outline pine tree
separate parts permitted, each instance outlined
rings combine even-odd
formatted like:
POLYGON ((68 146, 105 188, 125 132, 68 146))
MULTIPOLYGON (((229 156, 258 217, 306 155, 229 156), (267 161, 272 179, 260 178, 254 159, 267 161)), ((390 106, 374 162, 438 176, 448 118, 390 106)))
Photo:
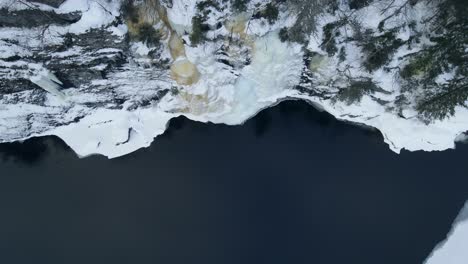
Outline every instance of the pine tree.
POLYGON ((468 54, 467 50, 468 44, 468 7, 464 1, 458 0, 445 0, 439 2, 434 14, 426 23, 430 23, 430 27, 432 34, 430 39, 433 45, 427 47, 412 56, 409 57, 409 63, 401 70, 400 75, 406 80, 407 90, 409 90, 413 87, 418 87, 422 88, 422 95, 418 97, 416 108, 420 114, 420 118, 427 122, 430 122, 436 119, 443 119, 454 114, 456 106, 465 106, 468 99, 468 54), (445 73, 449 73, 453 76, 441 84, 436 82, 438 76, 445 73))

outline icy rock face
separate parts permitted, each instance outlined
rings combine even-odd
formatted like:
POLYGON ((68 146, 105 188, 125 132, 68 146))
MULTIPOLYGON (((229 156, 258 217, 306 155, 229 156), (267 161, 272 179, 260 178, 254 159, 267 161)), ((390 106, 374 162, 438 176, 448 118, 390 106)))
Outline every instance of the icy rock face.
POLYGON ((454 223, 452 229, 448 235, 446 240, 437 245, 435 249, 425 262, 425 264, 463 264, 467 263, 468 259, 468 252, 467 248, 468 242, 468 202, 467 202, 457 218, 454 223))
POLYGON ((47 25, 51 24, 64 25, 71 24, 77 22, 81 18, 81 14, 78 12, 65 13, 63 14, 58 14, 53 11, 41 11, 44 13, 38 13, 37 11, 28 9, 26 10, 10 11, 6 9, 0 9, 0 26, 7 27, 36 27, 40 25, 47 25))
POLYGON ((182 60, 175 61, 171 66, 171 73, 172 77, 178 84, 183 85, 191 85, 195 83, 199 80, 199 73, 195 65, 186 59, 180 59, 182 60))
POLYGON ((44 4, 57 8, 64 2, 66 1, 64 0, 34 0, 29 2, 41 3, 44 4))
MULTIPOLYGON (((100 154, 114 158, 150 145, 156 136, 162 134, 171 118, 182 115, 197 121, 236 125, 244 122, 263 109, 287 99, 303 99, 343 120, 378 128, 392 150, 442 150, 455 147, 455 140, 462 140, 462 134, 468 130, 468 109, 459 104, 450 117, 425 123, 419 118, 412 98, 400 99, 408 94, 398 77, 400 68, 409 63, 404 58, 421 50, 424 45, 433 45, 425 35, 419 42, 410 40, 425 26, 419 22, 433 14, 419 0, 407 7, 408 1, 365 1, 363 6, 348 5, 345 0, 323 8, 334 1, 245 1, 246 7, 233 7, 232 1, 173 0, 109 1, 105 0, 29 1, 0 0, 0 142, 20 140, 35 136, 58 135, 81 156, 100 154), (356 42, 356 37, 394 44, 380 66, 370 65, 381 61, 372 55, 385 49, 370 42, 365 45, 356 42), (307 31, 301 25, 313 25, 316 31, 307 31), (414 18, 411 23, 400 22, 409 17, 414 18), (363 52, 366 48, 374 51, 370 55, 363 52)), ((444 86, 454 75, 456 70, 437 76, 437 82, 444 86)))

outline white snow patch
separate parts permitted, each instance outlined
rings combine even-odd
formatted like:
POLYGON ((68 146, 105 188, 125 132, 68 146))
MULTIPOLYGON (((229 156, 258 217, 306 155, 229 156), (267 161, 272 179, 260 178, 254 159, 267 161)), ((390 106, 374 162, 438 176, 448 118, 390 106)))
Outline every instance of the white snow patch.
POLYGON ((446 84, 451 80, 452 80, 455 75, 455 70, 457 69, 454 69, 450 72, 445 72, 441 74, 436 77, 435 82, 440 85, 446 84))
POLYGON ((37 85, 48 92, 62 99, 65 99, 65 95, 60 90, 62 83, 55 75, 46 69, 42 68, 37 72, 32 74, 29 79, 31 82, 37 85))
POLYGON ((466 264, 468 260, 468 202, 467 202, 457 218, 454 224, 452 229, 448 235, 446 240, 437 245, 435 249, 424 263, 427 264, 466 264))
POLYGON ((467 133, 463 133, 459 135, 455 138, 455 142, 468 143, 468 131, 467 133))
POLYGON ((157 108, 145 108, 131 112, 124 110, 116 110, 100 109, 76 123, 71 124, 67 126, 59 127, 45 134, 46 135, 56 135, 65 141, 80 157, 84 157, 95 154, 100 154, 112 158, 118 157, 132 152, 144 147, 148 147, 156 136, 160 135, 165 131, 168 121, 175 115, 164 112, 157 108))
POLYGON ((270 33, 264 37, 259 38, 254 45, 253 56, 251 64, 242 69, 241 76, 234 85, 234 95, 231 112, 227 115, 223 116, 221 122, 229 124, 239 124, 243 122, 254 115, 260 110, 274 103, 278 100, 278 95, 291 88, 298 82, 302 68, 302 53, 299 45, 282 43, 279 39, 277 33, 270 33))
POLYGON ((112 32, 112 34, 123 37, 128 31, 128 29, 127 25, 123 24, 118 24, 120 25, 110 27, 109 26, 108 31, 112 32))
POLYGON ((67 12, 79 10, 82 11, 82 15, 81 19, 77 22, 71 25, 68 29, 70 33, 80 34, 85 32, 91 28, 96 28, 110 24, 119 14, 120 1, 88 1, 86 0, 76 1, 69 0, 61 6, 59 10, 62 12, 67 12))
POLYGON ((186 32, 190 33, 192 29, 192 18, 196 12, 196 5, 197 1, 189 0, 178 0, 173 2, 173 7, 167 9, 167 13, 168 19, 171 25, 171 28, 176 31, 179 36, 183 36, 186 32))
POLYGON ((304 95, 298 94, 293 97, 299 98, 319 104, 328 112, 340 120, 349 121, 355 123, 359 123, 376 128, 383 134, 384 140, 394 152, 399 153, 403 149, 414 151, 422 150, 427 151, 440 151, 455 148, 455 140, 459 135, 468 130, 468 109, 463 107, 457 107, 456 112, 454 116, 441 121, 435 121, 430 124, 426 124, 420 121, 416 118, 402 118, 391 112, 386 111, 385 107, 376 102, 368 96, 364 96, 359 104, 347 105, 344 103, 339 102, 335 104, 329 100, 321 100, 304 95))
POLYGON ((136 43, 132 43, 131 48, 132 52, 140 56, 147 56, 151 49, 145 44, 142 42, 134 42, 136 43))
POLYGON ((68 0, 66 1, 60 5, 56 12, 59 13, 68 13, 78 11, 84 12, 88 10, 90 7, 90 0, 68 0))

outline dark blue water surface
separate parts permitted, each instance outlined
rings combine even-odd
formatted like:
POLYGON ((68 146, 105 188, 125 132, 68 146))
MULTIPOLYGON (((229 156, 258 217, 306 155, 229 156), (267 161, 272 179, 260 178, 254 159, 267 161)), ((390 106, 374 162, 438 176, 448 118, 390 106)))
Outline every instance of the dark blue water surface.
POLYGON ((26 143, 0 144, 0 263, 114 263, 191 263, 214 264, 226 263, 393 264, 421 264, 436 244, 444 238, 452 222, 468 197, 468 145, 458 145, 456 150, 440 152, 403 152, 399 156, 388 149, 379 133, 340 122, 302 102, 283 102, 278 106, 264 111, 244 125, 233 127, 193 122, 183 118, 173 119, 167 132, 146 149, 112 160, 97 156, 80 159, 58 138, 30 139, 26 143))

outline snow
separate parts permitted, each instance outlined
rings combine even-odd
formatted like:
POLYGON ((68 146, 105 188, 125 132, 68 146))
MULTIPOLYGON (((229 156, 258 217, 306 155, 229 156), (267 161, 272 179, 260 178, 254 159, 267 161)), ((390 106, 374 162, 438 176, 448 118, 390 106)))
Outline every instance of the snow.
MULTIPOLYGON (((155 137, 163 133, 170 119, 183 114, 191 119, 203 122, 225 123, 233 125, 240 124, 263 109, 294 93, 291 89, 298 81, 301 70, 302 52, 299 45, 288 44, 280 42, 276 33, 274 32, 255 40, 252 50, 253 55, 251 64, 243 69, 239 78, 230 74, 228 70, 222 68, 224 64, 216 63, 212 53, 214 49, 205 49, 206 53, 198 57, 193 57, 196 48, 189 49, 188 53, 201 71, 203 79, 187 91, 187 97, 193 98, 189 100, 167 96, 155 105, 130 111, 125 108, 120 110, 102 109, 97 109, 79 121, 65 126, 58 127, 40 134, 36 134, 31 136, 55 135, 61 138, 81 157, 98 154, 113 158, 130 153, 140 148, 149 146, 155 137), (184 106, 188 107, 188 112, 173 112, 176 108, 184 106)), ((39 65, 33 65, 37 74, 31 77, 39 86, 55 95, 60 95, 58 81, 54 76, 39 65)), ((75 95, 73 101, 77 104, 81 99, 75 95)))
POLYGON ((60 6, 57 11, 57 13, 68 13, 72 12, 77 11, 85 12, 90 8, 89 5, 91 1, 89 0, 68 0, 63 3, 60 6))
POLYGON ((274 24, 270 25, 268 21, 264 18, 259 19, 249 20, 246 30, 248 34, 259 36, 263 36, 270 32, 279 30, 284 27, 292 27, 297 19, 295 14, 288 13, 280 13, 278 18, 274 24))
POLYGON ((31 55, 31 53, 29 50, 16 45, 12 45, 12 44, 5 42, 7 41, 0 40, 0 59, 2 59, 12 57, 19 54, 24 55, 31 55))
MULTIPOLYGON (((468 109, 464 107, 456 107, 455 115, 442 121, 437 120, 429 124, 424 123, 417 118, 417 114, 412 108, 403 110, 403 117, 392 111, 387 110, 390 105, 382 105, 368 95, 364 96, 360 102, 349 105, 343 102, 334 102, 299 94, 291 97, 304 99, 317 105, 333 115, 338 119, 377 128, 383 134, 384 140, 394 152, 399 153, 403 149, 414 151, 420 150, 429 151, 439 151, 455 147, 455 139, 468 130, 468 109)), ((338 84, 341 80, 336 78, 336 70, 347 71, 350 76, 370 78, 388 93, 375 92, 373 97, 386 101, 393 102, 397 96, 401 94, 399 85, 395 78, 395 70, 389 71, 379 69, 370 74, 362 70, 362 55, 359 48, 353 42, 346 42, 343 46, 346 51, 346 60, 340 64, 335 56, 329 59, 326 64, 322 64, 315 74, 322 84, 335 80, 338 84)), ((361 20, 364 27, 376 30, 380 21, 391 13, 405 1, 397 0, 389 10, 383 14, 377 11, 382 9, 381 5, 387 5, 388 3, 375 2, 369 6, 357 11, 355 15, 361 20)), ((319 19, 317 28, 319 32, 311 35, 308 50, 323 54, 320 47, 323 26, 337 19, 336 17, 326 14, 319 19)), ((413 52, 417 52, 420 47, 415 47, 410 51, 406 45, 397 51, 388 64, 389 68, 396 68, 401 65, 400 57, 413 52)), ((419 19, 429 15, 426 8, 418 6, 417 12, 404 10, 419 19)), ((401 18, 409 14, 405 13, 396 16, 387 22, 394 23, 405 21, 401 18)), ((397 35, 398 38, 404 39, 408 38, 408 31, 403 27, 397 35)), ((438 81, 442 83, 451 77, 451 73, 446 73, 439 76, 438 81)), ((340 35, 345 37, 347 32, 343 30, 340 35)))
POLYGON ((121 25, 109 27, 108 30, 109 31, 113 33, 114 35, 123 37, 128 31, 128 27, 124 24, 119 24, 121 25))
POLYGON ((22 2, 23 1, 13 0, 1 0, 0 3, 0 8, 6 8, 9 10, 24 10, 32 8, 30 7, 38 8, 44 11, 49 11, 54 10, 54 8, 48 5, 43 4, 39 3, 32 3, 28 1, 22 2))
POLYGON ((222 122, 229 124, 240 124, 257 113, 260 110, 276 102, 276 97, 285 90, 293 87, 299 80, 302 67, 302 53, 299 45, 282 43, 279 39, 277 33, 273 32, 256 40, 254 45, 252 63, 248 66, 244 67, 241 73, 241 77, 237 81, 234 86, 234 98, 231 104, 231 112, 223 117, 222 122))
POLYGON ((454 116, 442 121, 436 121, 428 125, 420 121, 416 118, 405 119, 386 111, 385 108, 373 100, 368 96, 364 96, 360 104, 348 105, 341 103, 334 104, 328 101, 316 101, 300 95, 301 98, 313 101, 322 105, 325 110, 341 120, 364 124, 378 129, 383 135, 385 142, 389 145, 390 149, 398 153, 403 149, 411 151, 423 150, 426 151, 439 151, 451 148, 455 148, 455 140, 459 135, 468 130, 468 109, 460 107, 457 108, 454 116))
POLYGON ((32 74, 29 78, 30 81, 48 92, 62 99, 65 99, 65 95, 60 90, 62 83, 60 80, 58 80, 56 76, 45 68, 41 68, 38 72, 32 74))
POLYGON ((82 54, 83 54, 82 48, 76 47, 75 47, 68 50, 61 52, 56 52, 51 55, 53 57, 64 58, 72 56, 78 56, 82 54))
POLYGON ((191 99, 187 103, 190 111, 183 114, 192 119, 204 122, 223 123, 232 125, 241 124, 263 109, 275 103, 285 91, 291 88, 298 82, 302 67, 302 52, 299 45, 282 43, 275 31, 265 36, 258 38, 253 44, 251 64, 243 68, 239 77, 232 75, 229 70, 224 69, 224 64, 217 63, 212 56, 214 46, 200 50, 187 47, 187 57, 195 63, 201 74, 202 79, 197 84, 190 88, 190 93, 209 99, 209 101, 191 99))
POLYGON ((80 20, 69 27, 68 32, 78 34, 86 32, 89 28, 96 28, 110 24, 119 14, 120 1, 101 1, 79 0, 69 0, 62 4, 59 9, 60 12, 82 11, 82 16, 80 20))
POLYGON ((454 68, 452 72, 445 72, 437 76, 437 78, 435 80, 436 83, 440 85, 447 84, 452 78, 453 80, 455 70, 454 68))
POLYGON ((145 56, 149 53, 151 49, 146 45, 142 42, 134 42, 136 43, 132 43, 131 48, 133 52, 134 53, 140 56, 145 56))
POLYGON ((468 260, 468 201, 455 221, 452 229, 448 235, 447 239, 438 245, 437 245, 435 249, 424 263, 425 264, 466 264, 468 260))
POLYGON ((191 32, 192 26, 192 22, 191 24, 192 18, 196 12, 196 1, 190 0, 178 0, 173 2, 173 7, 167 9, 167 15, 172 28, 172 29, 176 31, 178 35, 182 35, 186 32, 191 32))
POLYGON ((156 108, 146 108, 131 112, 124 110, 116 110, 100 109, 76 123, 60 127, 46 133, 46 135, 56 135, 66 142, 80 157, 84 157, 95 154, 105 155, 109 158, 115 158, 135 151, 141 148, 149 146, 155 137, 161 134, 165 131, 168 121, 177 115, 167 113, 156 108))
POLYGON ((466 132, 461 134, 455 138, 455 142, 466 143, 468 143, 468 132, 467 134, 466 132))
MULTIPOLYGON (((280 27, 293 24, 296 18, 292 15, 281 12, 277 23, 270 25, 261 20, 252 20, 239 40, 244 42, 243 47, 230 47, 230 57, 235 59, 247 53, 252 56, 250 65, 235 70, 217 61, 216 55, 221 43, 212 42, 196 47, 185 45, 186 58, 195 65, 201 77, 195 85, 181 86, 179 95, 167 95, 157 104, 135 110, 85 109, 80 104, 95 100, 105 101, 104 95, 94 94, 81 89, 67 91, 67 97, 74 103, 69 115, 82 111, 86 116, 78 122, 31 136, 56 135, 62 138, 81 156, 99 153, 111 158, 127 154, 151 143, 157 135, 163 133, 169 119, 181 115, 200 122, 224 123, 231 125, 241 124, 263 109, 287 99, 302 99, 342 120, 379 129, 390 149, 398 153, 403 149, 414 151, 418 150, 437 151, 455 147, 455 142, 463 139, 468 127, 468 108, 458 107, 453 117, 427 124, 420 121, 412 108, 404 109, 401 116, 379 103, 374 99, 393 101, 400 93, 400 87, 395 83, 394 73, 380 69, 371 74, 362 71, 360 48, 350 42, 342 44, 346 51, 346 61, 340 64, 336 56, 323 60, 312 68, 319 84, 334 81, 340 82, 335 71, 346 69, 352 77, 369 77, 388 93, 377 92, 371 96, 365 94, 360 102, 349 105, 303 94, 292 88, 299 83, 303 62, 303 52, 299 44, 283 43, 278 39, 277 31, 280 27)), ((90 0, 68 0, 54 11, 61 13, 80 11, 84 16, 76 23, 65 27, 52 26, 45 39, 50 43, 61 43, 61 34, 68 32, 79 34, 96 27, 106 26, 118 16, 120 1, 90 0)), ((164 74, 150 81, 145 76, 152 76, 151 70, 128 65, 126 69, 109 76, 117 92, 135 100, 153 96, 158 89, 170 88, 176 83, 164 74)), ((48 101, 51 106, 65 104, 59 100, 65 96, 60 89, 60 82, 41 65, 29 64, 23 61, 1 62, 6 67, 24 68, 21 74, 27 75, 30 80, 49 92, 48 101)), ((184 39, 191 28, 191 20, 196 11, 196 0, 177 0, 167 11, 169 23, 184 39)), ((11 37, 32 47, 41 47, 42 43, 31 36, 35 34, 34 29, 17 30, 4 27, 0 32, 0 36, 11 37)), ((325 55, 320 46, 323 26, 337 18, 325 13, 319 19, 316 34, 310 35, 309 50, 325 55)), ((361 17, 365 27, 374 28, 378 26, 378 21, 387 15, 376 12, 376 6, 372 5, 355 15, 361 17)), ((25 111, 41 112, 47 110, 32 110, 35 106, 24 104, 19 112, 13 105, 3 106, 1 121, 14 117, 4 111, 11 111, 13 115, 25 111)), ((0 41, 1 57, 8 57, 18 53, 27 54, 28 50, 0 41)), ((144 43, 132 43, 131 50, 136 58, 144 59, 150 50, 144 43)), ((403 47, 397 51, 389 66, 394 67, 400 64, 398 57, 417 51, 417 46, 413 51, 403 47)), ((79 48, 67 51, 55 53, 51 56, 62 57, 81 54, 79 48)), ((125 25, 107 27, 115 34, 123 36, 127 30, 125 25)), ((437 79, 441 84, 451 78, 451 73, 445 73, 437 79)), ((408 30, 402 29, 397 36, 403 39, 408 38, 408 30)), ((92 85, 105 87, 109 81, 94 81, 92 85)), ((420 17, 427 15, 422 8, 413 15, 420 17)), ((217 34, 230 34, 223 26, 217 34)), ((118 50, 102 48, 101 53, 114 52, 118 50)), ((11 129, 0 130, 10 135, 11 129)), ((167 58, 169 53, 166 47, 163 51, 167 58)), ((389 22, 395 23, 402 17, 398 17, 389 22)), ((261 1, 251 1, 252 7, 261 1)), ((9 72, 8 77, 17 78, 9 72)), ((215 14, 218 18, 224 14, 215 14)), ((104 66, 97 65, 96 70, 104 66)), ((397 0, 396 5, 403 0, 397 0)))

